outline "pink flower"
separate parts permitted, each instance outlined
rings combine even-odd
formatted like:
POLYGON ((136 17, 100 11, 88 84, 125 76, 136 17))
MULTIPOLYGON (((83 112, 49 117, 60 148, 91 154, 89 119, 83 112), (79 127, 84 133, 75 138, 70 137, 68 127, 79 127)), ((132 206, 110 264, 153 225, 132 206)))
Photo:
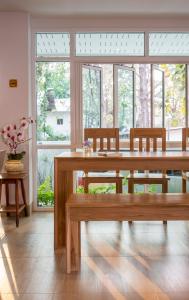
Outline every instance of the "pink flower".
POLYGON ((28 122, 26 120, 22 119, 20 123, 20 127, 26 129, 28 126, 28 122))
POLYGON ((92 142, 88 140, 86 140, 83 142, 83 146, 86 147, 90 147, 92 144, 92 142))
POLYGON ((10 133, 3 130, 1 133, 1 134, 4 139, 8 139, 10 137, 10 133))
POLYGON ((17 139, 19 143, 20 142, 24 141, 24 133, 23 132, 19 132, 17 135, 17 139))
POLYGON ((15 154, 19 145, 20 144, 24 143, 30 139, 25 139, 24 132, 28 127, 28 126, 34 122, 32 118, 28 117, 29 118, 22 117, 24 118, 20 119, 20 123, 19 125, 15 124, 10 124, 6 125, 3 129, 0 129, 0 134, 4 143, 8 146, 10 153, 14 152, 15 154))
POLYGON ((4 130, 9 132, 13 129, 13 125, 11 124, 7 125, 4 127, 4 130))

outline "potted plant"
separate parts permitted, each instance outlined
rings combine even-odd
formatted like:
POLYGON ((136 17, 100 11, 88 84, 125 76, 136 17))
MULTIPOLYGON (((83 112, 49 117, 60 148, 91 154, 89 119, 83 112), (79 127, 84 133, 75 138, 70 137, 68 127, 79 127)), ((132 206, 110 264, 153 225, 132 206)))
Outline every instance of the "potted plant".
POLYGON ((9 124, 5 126, 4 127, 1 131, 1 134, 2 140, 5 144, 8 147, 9 151, 7 154, 7 160, 5 163, 5 169, 9 172, 22 172, 24 169, 23 161, 22 160, 25 154, 25 151, 19 151, 19 146, 29 140, 25 138, 25 132, 29 125, 34 123, 32 122, 34 122, 32 118, 28 117, 29 118, 22 117, 24 118, 20 119, 19 124, 9 124))

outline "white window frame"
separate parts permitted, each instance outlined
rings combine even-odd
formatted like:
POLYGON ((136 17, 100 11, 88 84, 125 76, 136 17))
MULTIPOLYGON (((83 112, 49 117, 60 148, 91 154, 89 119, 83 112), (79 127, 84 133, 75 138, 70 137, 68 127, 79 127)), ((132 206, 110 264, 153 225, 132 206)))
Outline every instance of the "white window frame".
MULTIPOLYGON (((31 92, 30 111, 32 112, 32 116, 36 117, 37 115, 36 93, 35 76, 35 65, 36 61, 45 61, 70 62, 70 74, 71 78, 70 87, 71 111, 71 142, 67 145, 59 144, 53 145, 37 144, 36 137, 36 130, 34 127, 32 130, 33 141, 32 146, 32 166, 33 164, 32 174, 33 182, 31 186, 33 187, 33 210, 38 211, 46 211, 53 210, 53 208, 42 208, 37 206, 37 149, 68 149, 75 150, 76 148, 81 146, 82 140, 82 133, 83 129, 81 116, 82 112, 82 84, 81 72, 83 64, 102 64, 106 63, 115 64, 138 64, 140 63, 155 64, 165 63, 170 64, 187 64, 187 73, 188 75, 189 61, 189 57, 162 57, 148 56, 149 44, 149 32, 189 32, 188 28, 170 28, 154 28, 142 28, 142 30, 135 27, 133 28, 116 28, 104 27, 98 28, 90 27, 89 32, 144 32, 144 46, 145 46, 144 50, 145 56, 136 57, 118 57, 114 56, 112 57, 108 56, 102 57, 75 57, 75 32, 86 32, 86 28, 66 26, 62 23, 54 20, 54 23, 48 21, 43 23, 33 21, 31 32, 31 47, 32 51, 31 62, 31 92), (45 58, 39 58, 36 60, 35 53, 35 34, 38 32, 70 32, 70 57, 60 58, 61 57, 45 58)), ((186 94, 186 125, 188 125, 189 95, 189 80, 187 75, 186 94)), ((173 147, 180 146, 180 142, 169 142, 168 146, 173 147)), ((122 143, 122 147, 128 147, 128 142, 126 141, 122 143)), ((74 25, 77 26, 77 21, 74 25)))

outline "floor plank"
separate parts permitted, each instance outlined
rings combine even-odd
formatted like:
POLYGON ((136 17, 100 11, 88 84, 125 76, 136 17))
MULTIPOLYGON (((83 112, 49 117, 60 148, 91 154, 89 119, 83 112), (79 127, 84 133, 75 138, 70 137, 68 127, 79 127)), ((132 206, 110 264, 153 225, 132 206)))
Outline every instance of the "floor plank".
POLYGON ((34 213, 31 217, 21 218, 19 228, 15 227, 14 218, 9 218, 5 216, 0 219, 0 300, 18 299, 25 300, 52 300, 62 299, 71 300, 116 299, 120 300, 125 299, 133 300, 148 299, 156 300, 163 299, 184 300, 189 299, 189 287, 188 283, 189 273, 189 222, 168 222, 167 227, 160 222, 135 222, 130 226, 125 222, 83 222, 81 227, 82 237, 82 249, 81 272, 69 275, 65 274, 65 264, 64 253, 59 252, 55 253, 53 247, 53 213, 34 213))

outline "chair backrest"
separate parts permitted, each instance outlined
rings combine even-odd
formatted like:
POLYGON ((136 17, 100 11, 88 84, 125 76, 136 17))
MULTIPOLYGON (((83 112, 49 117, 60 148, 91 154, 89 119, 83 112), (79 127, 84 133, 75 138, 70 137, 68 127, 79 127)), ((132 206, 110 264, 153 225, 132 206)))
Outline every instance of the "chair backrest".
POLYGON ((158 140, 161 140, 161 151, 166 151, 166 129, 164 128, 131 128, 130 131, 130 151, 134 151, 135 149, 135 140, 138 140, 138 149, 140 152, 145 151, 149 152, 151 151, 156 152, 158 149, 158 140))
POLYGON ((91 140, 92 142, 92 147, 94 152, 99 150, 102 151, 119 151, 119 128, 85 128, 84 131, 84 140, 91 140), (99 144, 99 148, 98 146, 99 144))
POLYGON ((186 151, 187 149, 188 140, 189 136, 189 128, 182 128, 182 151, 186 151))

